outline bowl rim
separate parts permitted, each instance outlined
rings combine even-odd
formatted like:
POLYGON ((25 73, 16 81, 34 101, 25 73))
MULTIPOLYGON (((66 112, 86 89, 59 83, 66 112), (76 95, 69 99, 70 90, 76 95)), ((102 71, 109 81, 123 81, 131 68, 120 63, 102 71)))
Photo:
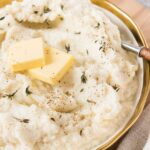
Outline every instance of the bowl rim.
MULTIPOLYGON (((105 143, 101 145, 98 149, 104 150, 109 148, 110 147, 122 137, 135 123, 140 116, 145 106, 149 92, 150 88, 150 64, 149 62, 144 60, 143 63, 143 69, 144 73, 143 86, 141 96, 134 112, 132 116, 128 122, 123 129, 119 131, 116 135, 105 143)), ((121 19, 131 32, 135 38, 138 43, 138 44, 143 46, 148 47, 148 43, 147 43, 143 34, 136 23, 132 20, 130 16, 115 5, 110 2, 109 2, 106 0, 91 0, 92 3, 96 4, 96 5, 105 9, 109 11, 119 18, 120 19, 121 19)))

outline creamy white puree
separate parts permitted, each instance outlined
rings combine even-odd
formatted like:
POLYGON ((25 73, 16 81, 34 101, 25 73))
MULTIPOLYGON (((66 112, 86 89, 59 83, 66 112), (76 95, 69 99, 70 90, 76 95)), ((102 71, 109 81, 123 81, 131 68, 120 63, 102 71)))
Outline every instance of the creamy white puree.
POLYGON ((92 5, 88 0, 24 0, 22 3, 14 2, 10 5, 0 10, 0 25, 0 29, 7 31, 5 42, 2 43, 0 50, 0 150, 81 150, 90 149, 102 143, 112 136, 115 132, 119 130, 129 117, 135 103, 135 98, 138 82, 137 78, 138 64, 137 58, 133 55, 121 49, 121 42, 119 30, 100 10, 96 9, 92 5), (8 54, 8 47, 14 42, 25 39, 29 39, 33 37, 42 37, 47 44, 66 52, 65 46, 71 47, 69 53, 75 57, 75 63, 72 68, 55 87, 31 78, 25 73, 12 74, 10 70, 8 54), (44 13, 44 7, 48 10, 44 13))

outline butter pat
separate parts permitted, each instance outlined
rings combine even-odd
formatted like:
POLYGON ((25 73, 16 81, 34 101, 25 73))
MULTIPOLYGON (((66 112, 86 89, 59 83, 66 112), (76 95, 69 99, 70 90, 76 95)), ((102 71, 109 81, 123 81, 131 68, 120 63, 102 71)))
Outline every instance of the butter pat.
POLYGON ((9 49, 10 64, 11 66, 12 71, 15 72, 26 70, 34 68, 41 67, 44 65, 45 65, 45 55, 46 57, 44 46, 43 40, 40 38, 34 38, 36 39, 27 40, 18 42, 12 45, 9 49))
POLYGON ((6 32, 2 30, 0 30, 0 44, 5 38, 6 32))
MULTIPOLYGON (((12 0, 0 0, 0 8, 1 8, 7 5, 12 3, 14 1, 12 0)), ((17 0, 15 1, 22 2, 22 0, 21 0, 17 0)))
POLYGON ((5 5, 9 4, 14 0, 0 0, 0 8, 5 6, 5 5))
POLYGON ((74 61, 74 59, 71 55, 53 48, 49 48, 48 50, 47 56, 49 57, 50 61, 47 65, 41 68, 39 68, 28 70, 29 75, 34 78, 50 84, 53 85, 54 85, 59 81, 60 81, 63 76, 65 75, 72 65, 74 61))

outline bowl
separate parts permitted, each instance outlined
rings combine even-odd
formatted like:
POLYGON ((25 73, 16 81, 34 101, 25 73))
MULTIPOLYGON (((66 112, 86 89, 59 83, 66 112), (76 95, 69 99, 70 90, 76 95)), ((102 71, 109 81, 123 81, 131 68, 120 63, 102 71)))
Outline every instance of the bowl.
MULTIPOLYGON (((112 22, 118 26, 121 33, 123 33, 121 38, 124 40, 126 40, 135 44, 143 46, 148 47, 148 45, 143 35, 138 27, 126 13, 121 10, 117 7, 106 0, 91 0, 92 2, 95 6, 93 6, 97 9, 99 9, 105 13, 105 15, 109 17, 112 22)), ((106 141, 100 145, 96 148, 95 149, 103 150, 107 149, 111 146, 122 136, 133 126, 141 114, 143 110, 146 103, 147 97, 149 93, 150 85, 150 64, 146 61, 139 58, 140 66, 141 70, 139 73, 140 78, 142 79, 141 84, 140 86, 139 84, 139 89, 136 99, 137 99, 137 103, 134 109, 132 115, 122 128, 116 133, 106 141)), ((0 7, 3 7, 4 5, 0 3, 0 7)), ((20 1, 22 0, 18 0, 16 1, 20 1)))
MULTIPOLYGON (((134 22, 127 14, 111 3, 106 0, 91 0, 94 5, 95 5, 96 9, 101 9, 101 11, 103 11, 105 15, 109 17, 111 21, 115 23, 118 27, 122 36, 120 37, 124 40, 143 46, 148 47, 148 45, 142 33, 138 27, 134 22)), ((141 80, 141 82, 139 86, 139 91, 137 91, 137 95, 136 100, 137 103, 129 119, 121 129, 105 142, 97 147, 96 149, 102 150, 107 149, 111 146, 122 136, 133 126, 141 114, 143 110, 146 103, 147 98, 149 93, 150 85, 150 66, 149 62, 146 61, 140 58, 139 57, 139 62, 141 71, 139 72, 141 80)))

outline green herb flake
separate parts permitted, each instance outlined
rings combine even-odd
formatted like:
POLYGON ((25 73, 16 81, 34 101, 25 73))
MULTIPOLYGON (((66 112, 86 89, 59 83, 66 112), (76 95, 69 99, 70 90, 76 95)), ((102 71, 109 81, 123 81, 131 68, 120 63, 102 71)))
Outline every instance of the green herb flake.
POLYGON ((87 56, 89 53, 88 49, 87 48, 86 50, 87 56))
POLYGON ((55 119, 54 118, 50 118, 51 120, 55 122, 55 119))
POLYGON ((17 89, 14 93, 5 95, 3 96, 4 98, 7 97, 12 100, 12 99, 18 91, 17 89))
POLYGON ((38 14, 38 11, 34 11, 34 14, 38 14))
POLYGON ((78 35, 82 33, 80 32, 76 32, 73 34, 77 34, 78 35))
POLYGON ((112 88, 117 92, 121 89, 116 85, 112 86, 112 88))
POLYGON ((96 104, 96 102, 91 100, 87 100, 88 103, 96 104))
POLYGON ((68 43, 66 46, 65 44, 65 48, 67 52, 67 53, 71 51, 70 46, 68 43))
POLYGON ((84 71, 81 77, 81 81, 82 83, 86 83, 87 82, 87 78, 85 74, 85 73, 84 71))
POLYGON ((4 17, 6 16, 4 16, 0 18, 0 21, 6 18, 4 17))
POLYGON ((103 48, 103 46, 101 46, 100 45, 99 50, 102 50, 103 48))
POLYGON ((99 21, 95 27, 96 28, 98 29, 100 26, 100 24, 99 21))
POLYGON ((81 89, 80 92, 83 92, 84 90, 85 89, 81 89))
POLYGON ((61 4, 60 6, 63 11, 64 9, 64 5, 61 4))
POLYGON ((72 95, 68 92, 70 91, 66 91, 65 93, 67 96, 71 96, 72 95))
POLYGON ((30 120, 28 119, 21 119, 14 117, 13 118, 22 123, 29 123, 30 120))
POLYGON ((51 9, 47 7, 44 7, 44 13, 47 13, 51 11, 51 9))
POLYGON ((84 135, 83 134, 83 129, 81 129, 80 132, 80 136, 84 135))
POLYGON ((21 120, 21 122, 25 123, 29 123, 29 119, 25 119, 21 120))
POLYGON ((31 95, 33 93, 29 90, 29 86, 28 86, 25 91, 26 93, 26 95, 31 95))

